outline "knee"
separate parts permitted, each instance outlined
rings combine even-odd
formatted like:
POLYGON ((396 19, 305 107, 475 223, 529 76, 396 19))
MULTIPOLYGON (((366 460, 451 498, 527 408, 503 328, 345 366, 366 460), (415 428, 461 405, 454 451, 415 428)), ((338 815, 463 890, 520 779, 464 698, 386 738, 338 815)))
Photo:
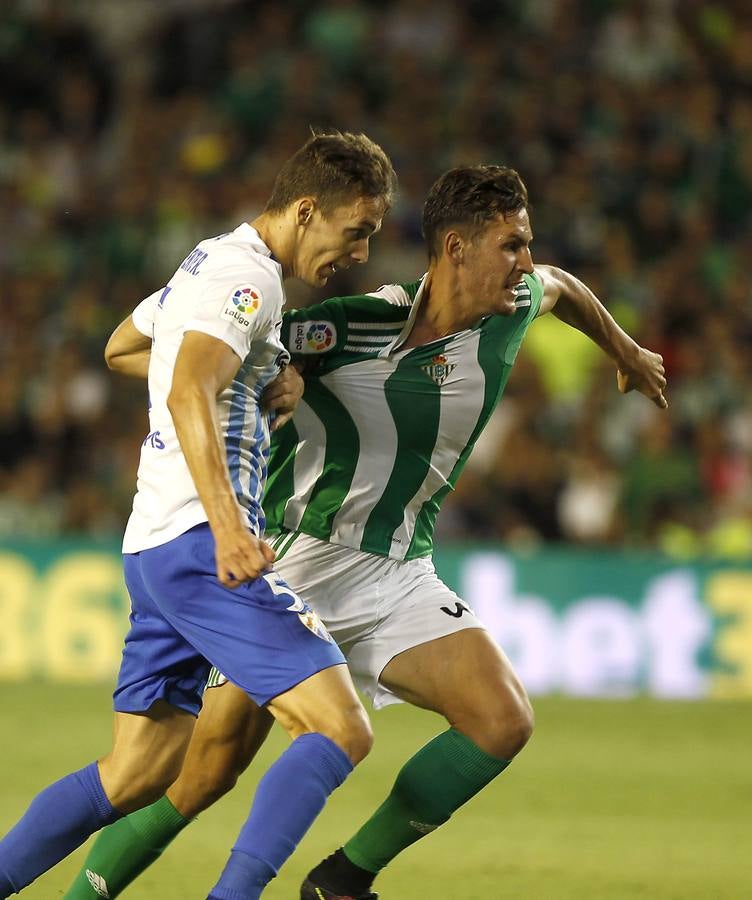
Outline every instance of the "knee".
POLYGON ((522 750, 532 735, 534 727, 534 715, 532 707, 526 696, 519 696, 511 700, 507 697, 504 702, 496 705, 490 704, 472 716, 459 719, 455 726, 460 731, 466 734, 478 746, 488 754, 497 758, 510 760, 522 750))
POLYGON ((319 730, 335 743, 348 757, 353 765, 356 765, 364 759, 371 750, 373 743, 373 733, 366 711, 361 707, 356 710, 351 710, 346 714, 341 714, 334 720, 330 720, 327 725, 319 730))
POLYGON ((505 730, 508 756, 503 758, 511 758, 521 751, 532 736, 535 722, 534 712, 528 698, 525 696, 519 700, 509 717, 505 730))
POLYGON ((373 737, 369 719, 355 692, 343 666, 334 666, 316 674, 291 691, 272 701, 270 711, 292 739, 308 734, 321 734, 333 742, 346 754, 353 765, 358 764, 370 751, 373 741, 373 737))
POLYGON ((351 763, 355 766, 368 755, 373 745, 373 732, 366 712, 360 704, 356 707, 349 707, 343 710, 339 709, 331 712, 317 723, 311 723, 305 731, 313 731, 322 734, 339 747, 346 754, 351 763))
POLYGON ((374 740, 373 732, 367 715, 363 711, 362 716, 362 720, 352 734, 350 740, 352 746, 348 754, 353 764, 356 765, 364 759, 372 749, 374 740))
POLYGON ((519 753, 527 743, 532 735, 534 727, 534 713, 528 698, 525 696, 517 698, 513 704, 506 704, 491 717, 488 734, 493 748, 489 753, 502 759, 511 759, 519 753))

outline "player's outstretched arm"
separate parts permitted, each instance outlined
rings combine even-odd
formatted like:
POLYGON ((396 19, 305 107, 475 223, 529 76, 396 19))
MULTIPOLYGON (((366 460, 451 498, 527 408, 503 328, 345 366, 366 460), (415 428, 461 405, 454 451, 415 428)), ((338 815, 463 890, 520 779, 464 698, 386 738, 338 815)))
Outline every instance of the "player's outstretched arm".
POLYGON ((226 450, 217 412, 216 398, 230 383, 240 365, 240 358, 223 341, 201 332, 189 331, 185 335, 177 356, 170 393, 167 402, 181 447, 214 537, 218 579, 229 588, 257 578, 274 560, 274 551, 249 531, 244 514, 236 498, 231 482, 226 460, 226 450))
POLYGON ((535 270, 543 282, 544 292, 539 314, 551 311, 558 319, 588 335, 617 365, 617 385, 622 394, 637 389, 661 408, 669 406, 664 395, 666 380, 662 357, 638 344, 621 328, 587 285, 571 274, 553 266, 536 266, 535 270))
POLYGON ((134 317, 130 316, 119 324, 109 339, 104 352, 105 361, 110 369, 128 376, 146 379, 148 375, 152 340, 137 329, 133 322, 134 317))

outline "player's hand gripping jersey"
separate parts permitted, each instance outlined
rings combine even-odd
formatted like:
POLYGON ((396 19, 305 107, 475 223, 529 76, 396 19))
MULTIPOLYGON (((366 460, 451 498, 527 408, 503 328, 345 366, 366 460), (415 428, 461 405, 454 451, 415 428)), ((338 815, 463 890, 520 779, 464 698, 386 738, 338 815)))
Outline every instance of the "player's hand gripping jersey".
POLYGON ((167 405, 176 359, 185 331, 199 331, 229 344, 242 363, 232 383, 217 398, 219 420, 226 444, 228 467, 238 500, 247 511, 249 527, 259 535, 263 533, 264 521, 260 503, 265 483, 269 443, 269 418, 260 410, 260 397, 265 385, 278 374, 281 363, 290 359, 279 339, 284 295, 281 267, 253 228, 244 223, 232 232, 200 243, 183 262, 164 288, 147 298, 133 312, 134 326, 153 339, 149 372, 149 432, 143 443, 138 473, 137 491, 122 546, 126 554, 164 544, 207 519, 182 453, 167 405))
POLYGON ((309 362, 305 393, 290 424, 274 436, 266 501, 268 532, 301 531, 330 542, 402 560, 431 555, 435 519, 445 495, 452 490, 474 444, 502 394, 524 334, 538 312, 543 294, 542 282, 533 274, 518 285, 514 316, 488 315, 475 327, 409 350, 400 350, 413 325, 422 294, 423 281, 401 285, 389 285, 367 296, 335 299, 285 315, 281 338, 292 354, 309 362))

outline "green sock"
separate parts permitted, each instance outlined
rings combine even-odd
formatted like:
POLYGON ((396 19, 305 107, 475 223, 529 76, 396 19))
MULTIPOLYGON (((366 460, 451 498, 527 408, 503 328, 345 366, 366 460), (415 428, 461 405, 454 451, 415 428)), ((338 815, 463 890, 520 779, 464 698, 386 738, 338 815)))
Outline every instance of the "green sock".
POLYGON ((374 814, 344 846, 345 855, 353 864, 376 874, 404 849, 448 820, 452 813, 470 799, 508 766, 510 761, 496 758, 484 752, 468 738, 454 729, 450 729, 432 740, 407 762, 398 775, 390 795, 374 814))
POLYGON ((166 847, 190 821, 180 814, 167 798, 163 797, 151 805, 135 812, 107 827, 100 833, 89 852, 82 869, 65 895, 63 900, 97 900, 102 897, 115 898, 139 875, 158 858, 166 847))

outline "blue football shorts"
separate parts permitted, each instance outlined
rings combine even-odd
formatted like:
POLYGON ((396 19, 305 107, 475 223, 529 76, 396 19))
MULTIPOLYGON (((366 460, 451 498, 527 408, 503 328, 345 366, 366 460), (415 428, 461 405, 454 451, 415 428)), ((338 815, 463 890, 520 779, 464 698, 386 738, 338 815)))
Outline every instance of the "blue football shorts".
POLYGON ((209 669, 213 664, 261 706, 319 671, 346 661, 314 611, 273 571, 231 590, 217 580, 213 536, 206 522, 160 546, 124 556, 125 581, 131 598, 130 629, 126 637, 114 700, 116 712, 145 712, 158 699, 197 715, 209 669))

